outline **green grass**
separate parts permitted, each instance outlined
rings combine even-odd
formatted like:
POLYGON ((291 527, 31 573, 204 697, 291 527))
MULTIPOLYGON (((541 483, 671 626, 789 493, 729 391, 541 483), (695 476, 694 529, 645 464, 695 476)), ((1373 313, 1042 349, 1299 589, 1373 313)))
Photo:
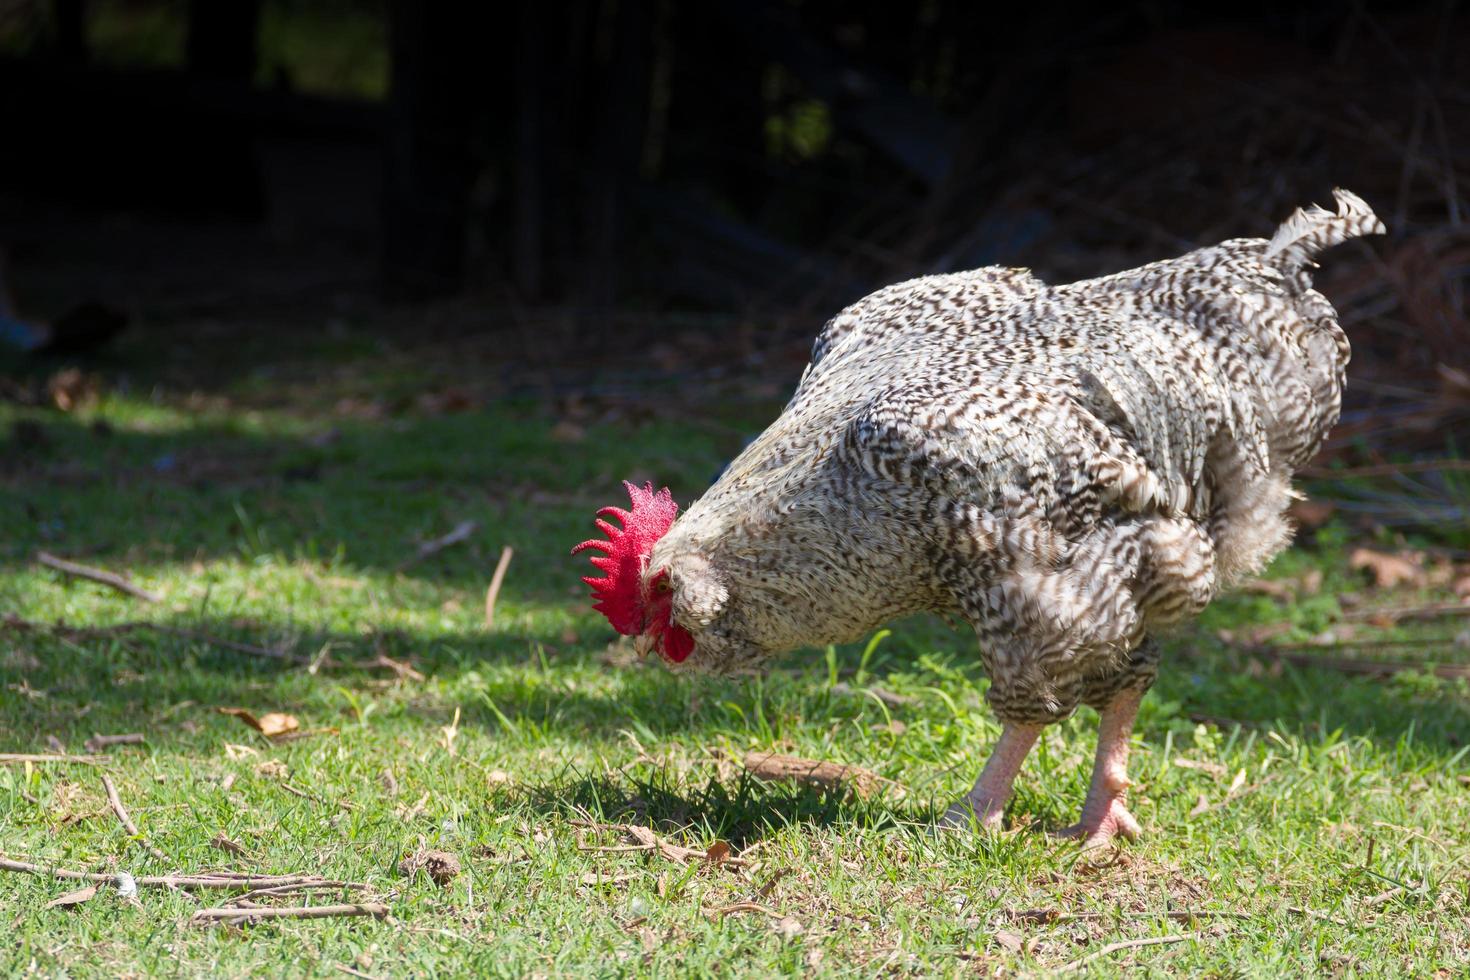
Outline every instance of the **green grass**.
MULTIPOLYGON (((672 484, 679 500, 692 499, 768 408, 587 417, 585 440, 557 442, 557 413, 538 403, 496 400, 464 414, 335 411, 355 378, 362 398, 383 387, 366 357, 320 383, 301 385, 305 369, 248 372, 204 397, 137 378, 79 414, 0 405, 3 430, 35 425, 0 448, 0 612, 42 627, 0 626, 0 752, 46 752, 50 736, 77 752, 92 733, 144 732, 146 744, 111 749, 106 766, 0 766, 0 854, 70 868, 151 874, 207 868, 319 872, 366 884, 359 896, 391 905, 393 920, 319 919, 211 929, 187 925, 198 903, 182 893, 144 889, 137 907, 107 888, 77 909, 44 908, 71 884, 0 872, 0 972, 83 975, 418 975, 1045 973, 1122 940, 1192 934, 1188 941, 1116 950, 1086 966, 1097 975, 1142 967, 1156 974, 1422 976, 1470 971, 1470 690, 1414 672, 1388 680, 1265 663, 1223 645, 1216 631, 1288 619, 1303 639, 1339 618, 1338 593, 1355 589, 1340 531, 1282 559, 1273 575, 1326 574, 1320 595, 1284 603, 1253 595, 1226 599, 1170 642, 1161 681, 1145 702, 1134 743, 1132 806, 1148 837, 1100 863, 1041 832, 1074 820, 1086 787, 1096 716, 1087 711, 1049 731, 1025 769, 1002 836, 933 835, 933 816, 970 785, 996 735, 970 637, 928 617, 900 623, 878 645, 794 653, 761 681, 684 680, 631 660, 587 605, 569 549, 627 474, 672 484), (864 765, 906 789, 866 800, 750 780, 738 760, 756 748, 864 765), (646 824, 690 848, 725 841, 753 864, 739 872, 638 853, 581 851, 576 820, 646 824), (153 607, 34 565, 37 548, 120 571, 166 598, 153 607), (318 735, 272 744, 216 707, 289 712, 318 735), (400 859, 425 846, 457 854, 464 872, 446 887, 398 873, 400 859), (321 671, 243 655, 199 636, 329 655, 321 671), (400 572, 419 543, 471 518, 482 525, 471 541, 400 572), (130 839, 110 810, 99 778, 108 772, 161 861, 130 839), (490 632, 483 627, 484 585, 503 544, 516 549, 490 632), (401 680, 369 663, 380 653, 413 664, 428 680, 401 680), (110 629, 140 619, 193 632, 110 629), (716 911, 752 899, 775 913, 716 911), (220 833, 246 849, 238 856, 210 846, 220 833), (874 687, 908 698, 893 708, 869 693, 874 687), (1026 910, 1085 915, 1047 923, 1026 910), (1217 913, 1189 923, 1165 913, 1217 913)), ((1467 658, 1448 644, 1429 648, 1430 659, 1467 658)), ((591 832, 586 844, 626 844, 614 834, 591 832)))

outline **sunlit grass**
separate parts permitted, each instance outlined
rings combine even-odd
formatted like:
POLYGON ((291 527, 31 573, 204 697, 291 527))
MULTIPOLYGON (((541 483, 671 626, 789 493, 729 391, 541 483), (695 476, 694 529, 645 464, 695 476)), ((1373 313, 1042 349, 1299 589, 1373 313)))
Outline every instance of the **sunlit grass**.
MULTIPOLYGON (((933 835, 933 814, 969 786, 998 730, 984 705, 985 682, 965 633, 925 617, 904 622, 877 645, 796 653, 759 681, 685 680, 632 661, 587 606, 569 550, 626 474, 667 482, 690 500, 742 440, 676 421, 591 425, 580 442, 556 442, 553 419, 537 405, 509 403, 447 416, 406 413, 378 419, 114 393, 80 415, 0 407, 0 425, 38 424, 44 436, 0 470, 0 613, 19 618, 0 630, 0 751, 47 752, 51 736, 75 753, 92 733, 143 732, 145 745, 112 749, 107 769, 162 862, 131 842, 107 806, 96 768, 52 765, 0 767, 0 853, 83 870, 311 870, 361 883, 394 919, 289 920, 240 930, 187 927, 195 902, 181 893, 150 889, 135 908, 107 889, 77 909, 45 908, 68 884, 4 873, 2 968, 74 975, 163 974, 460 975, 1049 971, 1122 939, 1192 934, 1187 941, 1118 951, 1092 964, 1102 974, 1142 965, 1166 973, 1424 975, 1470 969, 1468 690, 1415 673, 1387 681, 1261 663, 1221 643, 1215 631, 1288 618, 1303 639, 1335 621, 1339 592, 1357 587, 1331 534, 1283 559, 1273 575, 1325 572, 1320 593, 1284 603, 1257 595, 1229 598, 1171 641, 1162 677, 1140 714, 1131 801, 1149 836, 1100 868, 1042 832, 1072 821, 1085 791, 1096 717, 1087 711, 1048 732, 1024 771, 1005 836, 933 835), (863 800, 750 780, 739 760, 762 748, 865 766, 906 790, 863 800), (754 864, 740 873, 642 853, 582 851, 577 820, 644 824, 691 848, 725 840, 754 864), (127 573, 165 599, 151 606, 33 564, 38 548, 127 573), (465 871, 446 888, 399 874, 399 859, 424 846, 456 853, 465 871), (272 744, 217 707, 289 712, 314 736, 272 744), (481 523, 469 542, 402 568, 420 544, 467 519, 481 523), (484 628, 484 588, 505 544, 516 549, 491 629, 484 628), (245 655, 218 640, 287 651, 317 667, 245 655), (415 666, 427 680, 404 679, 374 661, 380 655, 415 666), (143 619, 174 631, 107 629, 143 619), (220 834, 246 850, 234 856, 209 844, 220 834)), ((613 832, 590 833, 585 845, 627 844, 613 832)))

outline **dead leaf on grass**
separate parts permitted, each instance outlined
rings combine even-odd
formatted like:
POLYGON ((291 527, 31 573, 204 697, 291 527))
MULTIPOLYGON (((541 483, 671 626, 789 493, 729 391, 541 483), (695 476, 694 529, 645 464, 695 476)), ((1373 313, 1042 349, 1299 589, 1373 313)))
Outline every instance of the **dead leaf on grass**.
POLYGON ((399 806, 396 810, 401 820, 407 822, 414 820, 424 812, 430 799, 430 793, 426 790, 422 795, 412 806, 406 807, 399 806))
POLYGON ((1367 570, 1378 588, 1391 589, 1403 584, 1421 588, 1426 581, 1421 565, 1406 554, 1392 554, 1367 548, 1357 548, 1349 555, 1349 566, 1354 570, 1367 570))
POLYGON ((242 856, 246 854, 246 850, 243 846, 227 837, 221 832, 216 835, 210 842, 210 846, 236 856, 242 856))
POLYGON ((438 887, 446 887, 461 871, 461 865, 457 857, 449 852, 434 850, 420 850, 406 857, 400 862, 399 869, 402 874, 411 878, 423 869, 438 887))
POLYGON ((226 743, 223 745, 227 758, 234 760, 239 760, 245 758, 260 755, 259 750, 254 747, 230 743, 226 743))
POLYGON ((998 946, 1013 954, 1019 954, 1025 946, 1024 936, 1009 930, 998 930, 993 937, 998 946))
POLYGON ((92 899, 98 892, 100 886, 93 884, 65 894, 45 904, 46 909, 61 907, 74 907, 82 904, 92 899))
POLYGON ((279 760, 270 759, 263 762, 258 765, 255 770, 258 775, 264 776, 270 778, 284 778, 288 773, 288 768, 285 763, 279 760))
POLYGON ((295 716, 281 712, 271 712, 258 717, 248 710, 243 708, 220 707, 216 709, 219 713, 235 717, 269 738, 275 738, 298 729, 300 724, 295 716))
POLYGON ((668 859, 681 864, 695 862, 706 863, 737 870, 750 864, 747 860, 733 855, 728 844, 718 841, 704 849, 684 847, 659 836, 649 827, 632 824, 602 824, 591 821, 573 821, 575 827, 603 832, 614 832, 631 839, 634 843, 611 846, 589 846, 579 837, 578 850, 588 853, 620 853, 644 851, 658 852, 668 859))
POLYGON ((580 876, 579 885, 592 887, 609 886, 621 886, 630 883, 634 877, 630 874, 604 874, 600 872, 589 872, 580 876))
POLYGON ((783 916, 773 924, 773 929, 784 938, 791 939, 802 934, 806 929, 795 917, 783 916))

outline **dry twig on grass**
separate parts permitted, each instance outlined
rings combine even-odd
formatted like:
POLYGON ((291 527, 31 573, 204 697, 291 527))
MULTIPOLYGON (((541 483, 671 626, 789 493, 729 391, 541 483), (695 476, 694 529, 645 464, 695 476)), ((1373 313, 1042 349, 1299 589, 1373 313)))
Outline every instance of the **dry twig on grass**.
MULTIPOLYGON (((265 875, 232 872, 211 872, 192 874, 135 877, 133 881, 136 886, 188 889, 242 889, 246 890, 306 885, 360 889, 368 887, 363 883, 333 880, 310 874, 265 875)), ((74 880, 98 883, 111 883, 117 880, 117 874, 83 872, 66 869, 45 867, 39 864, 0 857, 0 871, 8 871, 46 876, 64 880, 74 880)))
POLYGON ((1048 925, 1080 921, 1103 921, 1112 919, 1133 920, 1148 920, 1162 917, 1175 921, 1189 922, 1200 919, 1225 919, 1248 920, 1254 917, 1250 914, 1242 912, 1207 910, 1128 911, 1068 912, 1056 909, 1035 908, 1010 912, 1014 920, 1048 925))
POLYGON ((1176 943, 1199 938, 1205 934, 1198 932, 1169 936, 1147 937, 1111 943, 1085 956, 1064 965, 1056 970, 1058 974, 1073 972, 1096 960, 1119 951, 1150 946, 1176 943))
POLYGON ((881 790, 903 791, 901 785, 861 767, 768 752, 754 752, 746 754, 742 766, 758 778, 767 781, 784 781, 801 783, 829 791, 850 789, 861 798, 866 799, 881 790))
POLYGON ((160 860, 169 861, 168 856, 145 838, 131 819, 123 805, 116 788, 110 777, 104 774, 101 778, 113 811, 130 835, 139 844, 160 860))
POLYGON ((83 746, 88 753, 97 754, 103 749, 117 745, 143 744, 146 740, 143 733, 132 733, 112 735, 95 734, 85 741, 83 746))
POLYGON ((514 553, 512 548, 508 545, 503 547, 501 554, 493 573, 487 590, 485 602, 485 628, 489 630, 493 626, 495 606, 501 589, 508 566, 514 553))
POLYGON ((578 850, 589 853, 658 852, 666 858, 681 864, 700 862, 737 869, 745 867, 748 863, 747 859, 731 856, 728 844, 718 841, 706 849, 689 848, 671 842, 657 835, 651 828, 629 824, 606 824, 588 820, 572 821, 576 827, 594 830, 617 832, 636 842, 629 845, 599 846, 587 846, 579 837, 578 850))
POLYGON ((466 541, 480 528, 479 521, 466 520, 455 526, 452 530, 438 538, 422 543, 415 554, 401 562, 396 568, 396 572, 401 572, 451 547, 466 541))
POLYGON ((35 559, 38 563, 69 576, 80 578, 104 585, 135 598, 152 603, 162 602, 162 596, 135 585, 122 576, 96 568, 68 561, 44 551, 37 551, 35 559))
POLYGON ((191 924, 204 925, 220 922, 234 922, 273 918, 289 918, 306 919, 336 917, 371 916, 382 920, 390 914, 389 906, 379 903, 349 904, 284 908, 272 907, 220 907, 197 910, 191 917, 191 924))
POLYGON ((44 764, 53 763, 97 765, 102 764, 104 760, 97 756, 87 756, 55 754, 0 753, 0 765, 9 764, 44 764))

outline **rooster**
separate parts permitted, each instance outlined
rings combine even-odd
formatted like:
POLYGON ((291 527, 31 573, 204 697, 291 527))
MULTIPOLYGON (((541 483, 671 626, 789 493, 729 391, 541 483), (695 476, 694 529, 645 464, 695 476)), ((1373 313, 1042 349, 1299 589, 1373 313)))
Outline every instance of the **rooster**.
POLYGON ((1024 269, 996 267, 920 278, 881 289, 841 311, 821 329, 796 392, 782 413, 680 517, 669 491, 627 484, 631 507, 603 509, 596 523, 606 536, 578 544, 602 574, 585 578, 610 625, 677 669, 727 674, 747 670, 786 650, 855 640, 891 619, 924 610, 959 615, 973 627, 990 685, 985 696, 1004 728, 973 789, 942 816, 948 827, 998 827, 1019 770, 1043 728, 1087 704, 1101 713, 1091 784, 1078 823, 1062 833, 1094 846, 1141 832, 1124 801, 1129 743, 1139 702, 1156 677, 1159 631, 1195 615, 1230 582, 1258 571, 1289 542, 1290 482, 1337 421, 1349 345, 1330 303, 1311 286, 1312 258, 1332 245, 1385 230, 1367 203, 1336 189, 1337 210, 1299 209, 1267 239, 1236 239, 1103 278, 1050 287, 1024 269))

